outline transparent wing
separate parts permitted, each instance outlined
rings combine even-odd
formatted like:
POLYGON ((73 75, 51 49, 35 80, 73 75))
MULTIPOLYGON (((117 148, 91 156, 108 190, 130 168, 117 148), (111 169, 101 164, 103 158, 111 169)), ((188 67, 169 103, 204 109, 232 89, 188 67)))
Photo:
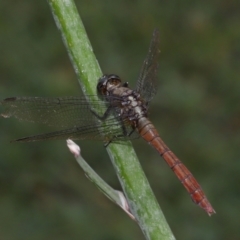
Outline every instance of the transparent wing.
MULTIPOLYGON (((68 138, 75 139, 87 139, 109 141, 115 141, 136 138, 136 134, 129 135, 132 131, 131 127, 128 123, 128 119, 123 119, 119 117, 119 113, 120 109, 114 106, 109 113, 109 115, 103 122, 93 113, 91 109, 96 111, 101 109, 110 103, 98 100, 87 102, 85 98, 81 97, 44 98, 40 97, 15 97, 6 99, 0 102, 5 108, 5 112, 0 115, 6 118, 12 116, 25 121, 41 123, 51 126, 57 129, 57 131, 19 139, 17 141, 27 142, 32 141, 52 139, 64 139, 68 138)), ((115 102, 121 100, 119 98, 114 100, 115 102)))
POLYGON ((159 46, 159 38, 160 40, 159 32, 156 28, 153 33, 153 34, 148 52, 148 53, 141 69, 137 84, 137 89, 136 87, 137 92, 139 92, 142 97, 146 102, 146 103, 150 102, 156 93, 157 89, 157 74, 158 66, 159 46))
MULTIPOLYGON (((12 116, 25 121, 31 122, 42 123, 51 126, 63 128, 76 126, 95 123, 95 116, 91 113, 89 105, 85 98, 81 97, 70 97, 54 98, 32 97, 15 97, 11 98, 7 98, 0 103, 5 106, 5 112, 1 115, 4 117, 10 117, 12 116)), ((97 100, 92 102, 94 108, 104 106, 104 102, 102 102, 97 100)))

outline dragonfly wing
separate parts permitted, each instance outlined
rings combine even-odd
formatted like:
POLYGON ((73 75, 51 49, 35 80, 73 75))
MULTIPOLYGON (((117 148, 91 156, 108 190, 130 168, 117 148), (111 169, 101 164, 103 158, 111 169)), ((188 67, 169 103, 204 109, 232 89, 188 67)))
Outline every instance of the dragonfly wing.
MULTIPOLYGON (((90 106, 86 99, 82 97, 70 97, 54 98, 32 97, 11 97, 13 98, 8 98, 0 102, 5 108, 5 112, 0 115, 6 118, 12 116, 20 120, 31 122, 42 123, 47 125, 52 126, 63 128, 74 127, 74 126, 95 124, 96 118, 92 113, 90 109, 90 106)), ((101 101, 97 100, 91 102, 91 106, 95 109, 100 107, 104 107, 105 103, 101 101)))
MULTIPOLYGON (((35 135, 33 136, 25 137, 11 141, 14 142, 30 142, 46 140, 63 139, 73 139, 71 140, 78 139, 85 139, 90 137, 89 132, 87 136, 84 136, 84 129, 79 127, 73 127, 75 128, 66 129, 58 131, 47 133, 35 135), (78 137, 79 132, 81 133, 78 137)), ((98 136, 95 131, 94 133, 94 137, 102 137, 99 139, 103 140, 103 136, 98 136)))
POLYGON ((111 142, 121 142, 121 141, 134 139, 139 137, 138 133, 135 131, 129 131, 131 129, 126 129, 132 134, 128 135, 128 134, 124 135, 123 132, 122 128, 117 124, 115 119, 110 119, 106 121, 105 120, 103 124, 94 126, 80 126, 53 132, 41 134, 22 138, 11 141, 14 142, 30 142, 46 140, 62 139, 83 140, 100 140, 106 142, 106 143, 111 142))
MULTIPOLYGON (((5 113, 0 114, 4 117, 15 117, 21 120, 32 122, 43 123, 57 128, 57 131, 23 138, 15 140, 21 142, 26 142, 51 139, 65 139, 69 138, 82 140, 86 139, 93 140, 101 140, 106 142, 113 141, 118 141, 136 138, 136 134, 133 134, 132 128, 129 124, 127 119, 122 119, 119 114, 119 108, 113 107, 106 119, 102 120, 92 113, 92 108, 96 111, 104 107, 108 103, 106 102, 97 100, 95 101, 91 101, 91 109, 89 103, 85 98, 79 97, 48 98, 36 97, 15 97, 13 98, 8 98, 0 102, 0 103, 6 107, 5 113)), ((115 101, 121 100, 117 98, 115 101)))
POLYGON ((159 50, 159 38, 160 40, 159 32, 156 28, 153 33, 153 34, 148 52, 148 53, 145 59, 142 67, 140 73, 137 84, 137 92, 139 92, 142 97, 147 103, 150 102, 156 93, 157 89, 157 83, 156 85, 157 79, 158 62, 159 50))

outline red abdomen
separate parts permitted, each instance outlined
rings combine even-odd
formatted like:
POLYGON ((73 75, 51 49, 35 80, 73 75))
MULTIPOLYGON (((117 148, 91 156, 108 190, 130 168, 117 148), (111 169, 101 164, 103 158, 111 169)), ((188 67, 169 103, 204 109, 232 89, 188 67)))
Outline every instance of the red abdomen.
POLYGON ((155 148, 164 159, 173 171, 184 186, 189 193, 194 203, 195 203, 205 210, 209 215, 213 214, 215 212, 210 203, 207 199, 205 195, 200 186, 192 174, 176 156, 167 146, 160 137, 156 129, 150 121, 146 117, 142 117, 138 122, 138 126, 137 128, 140 135, 150 144, 155 148))

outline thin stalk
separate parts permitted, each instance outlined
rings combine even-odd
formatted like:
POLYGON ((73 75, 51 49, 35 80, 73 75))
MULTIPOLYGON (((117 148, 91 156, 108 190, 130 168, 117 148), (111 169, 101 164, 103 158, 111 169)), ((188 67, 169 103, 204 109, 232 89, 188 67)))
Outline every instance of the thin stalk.
MULTIPOLYGON (((164 240, 175 239, 170 229, 151 189, 144 173, 140 165, 134 150, 130 142, 126 142, 125 144, 111 144, 106 148, 112 162, 129 204, 132 213, 135 217, 147 240, 148 239, 162 239, 164 240)), ((66 47, 84 93, 90 98, 90 95, 96 95, 96 87, 97 81, 102 74, 101 70, 94 54, 83 25, 73 0, 48 0, 56 24, 62 35, 63 40, 66 47)))

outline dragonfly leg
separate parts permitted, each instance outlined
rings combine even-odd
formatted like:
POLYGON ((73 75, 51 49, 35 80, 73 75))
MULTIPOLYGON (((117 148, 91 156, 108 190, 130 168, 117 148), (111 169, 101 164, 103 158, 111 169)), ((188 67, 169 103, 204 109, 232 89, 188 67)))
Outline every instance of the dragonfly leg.
POLYGON ((128 136, 131 136, 134 131, 135 133, 136 128, 132 127, 132 129, 130 133, 128 133, 128 136))
POLYGON ((112 106, 109 106, 103 115, 101 116, 93 110, 91 108, 90 110, 99 120, 103 121, 109 116, 111 109, 112 111, 112 106))
POLYGON ((108 142, 104 144, 104 147, 106 147, 113 142, 115 142, 120 138, 126 136, 124 135, 115 135, 117 136, 113 136, 108 142))
POLYGON ((111 139, 105 144, 103 145, 106 147, 111 143, 119 139, 122 140, 119 138, 123 138, 127 136, 127 137, 132 135, 135 131, 135 129, 136 128, 132 127, 132 130, 128 133, 126 128, 124 124, 122 124, 122 128, 123 134, 120 134, 112 137, 112 139, 111 139))
POLYGON ((125 125, 123 123, 121 127, 122 127, 123 134, 120 136, 118 137, 126 137, 127 135, 127 137, 131 136, 133 132, 134 132, 136 128, 132 126, 132 128, 130 132, 128 132, 125 125))
MULTIPOLYGON (((123 134, 116 135, 111 138, 104 146, 106 147, 111 143, 122 137, 128 136, 127 130, 123 123, 121 123, 121 127, 123 132, 123 134)), ((132 132, 131 130, 130 135, 132 132)))
POLYGON ((109 144, 113 142, 114 136, 111 140, 104 144, 105 149, 107 147, 108 147, 109 144))

